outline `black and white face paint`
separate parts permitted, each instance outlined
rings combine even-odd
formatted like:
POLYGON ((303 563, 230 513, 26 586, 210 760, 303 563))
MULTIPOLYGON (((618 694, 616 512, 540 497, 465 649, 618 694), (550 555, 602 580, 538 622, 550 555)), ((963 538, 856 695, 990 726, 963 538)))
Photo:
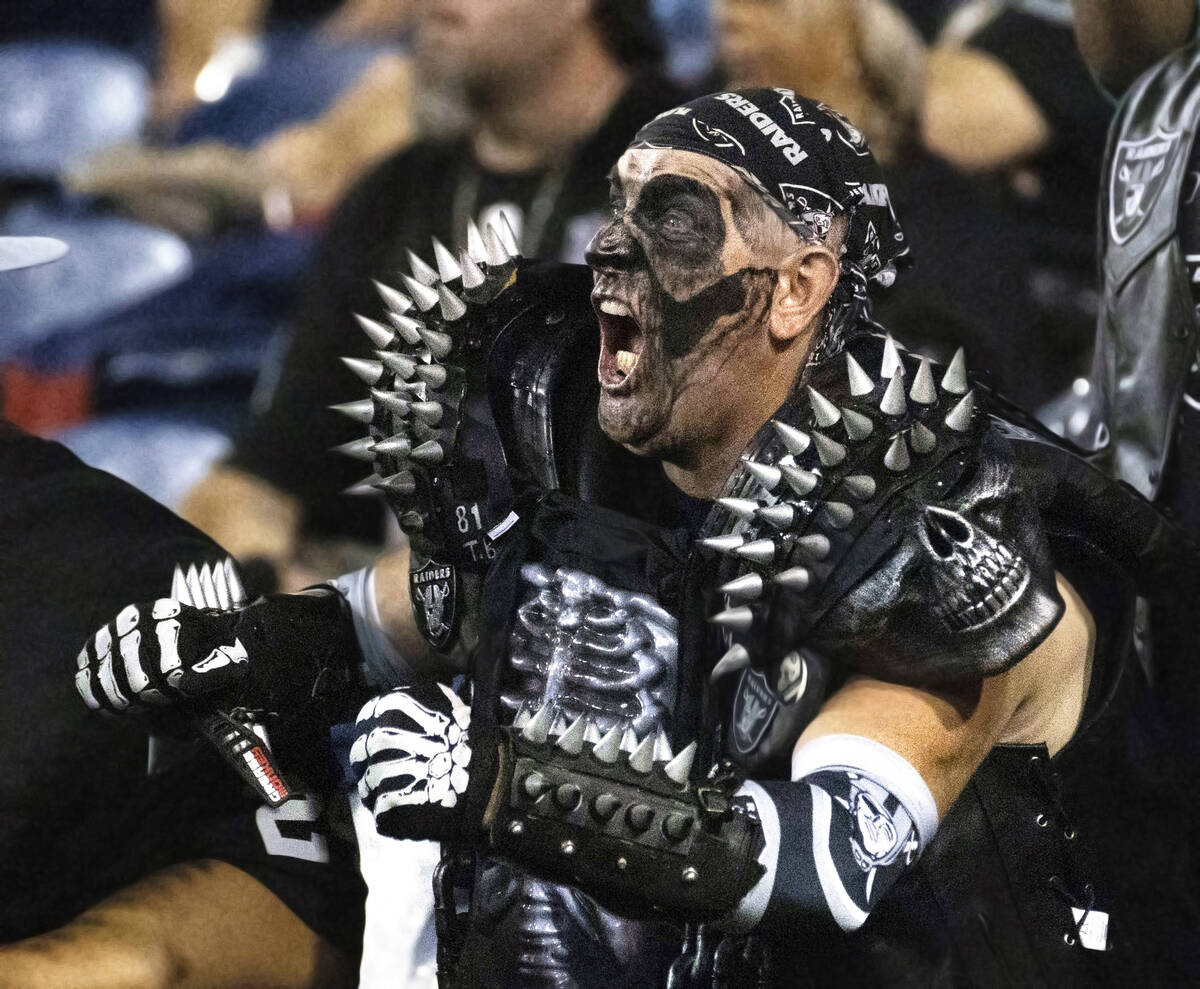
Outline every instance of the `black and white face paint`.
POLYGON ((631 149, 621 158, 613 177, 613 217, 589 245, 588 261, 596 273, 593 300, 600 321, 602 342, 598 372, 601 386, 600 423, 608 435, 636 452, 665 457, 690 443, 698 433, 720 429, 722 404, 745 385, 729 363, 764 325, 783 260, 799 245, 796 236, 737 174, 721 163, 691 152, 668 149, 631 149))

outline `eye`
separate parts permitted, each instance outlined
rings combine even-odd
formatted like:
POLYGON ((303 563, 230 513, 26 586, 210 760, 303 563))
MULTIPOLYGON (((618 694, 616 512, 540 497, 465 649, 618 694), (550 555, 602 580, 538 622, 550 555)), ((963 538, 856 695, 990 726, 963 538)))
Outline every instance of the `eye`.
POLYGON ((659 225, 663 233, 671 237, 681 237, 691 235, 695 230, 695 222, 690 212, 677 208, 669 208, 661 216, 659 225))

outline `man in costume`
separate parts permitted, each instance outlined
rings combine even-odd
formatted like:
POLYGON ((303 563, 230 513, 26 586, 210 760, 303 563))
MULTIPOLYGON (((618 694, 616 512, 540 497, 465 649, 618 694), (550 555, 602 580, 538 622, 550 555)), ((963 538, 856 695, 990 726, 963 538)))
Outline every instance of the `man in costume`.
MULTIPOLYGON (((830 109, 782 89, 708 96, 661 115, 642 129, 613 172, 612 217, 589 248, 590 271, 521 261, 499 231, 489 230, 428 286, 408 277, 384 324, 368 326, 378 360, 349 362, 372 391, 338 410, 367 424, 368 435, 343 452, 369 458, 411 544, 370 570, 337 582, 350 604, 362 656, 293 675, 294 689, 348 680, 396 687, 363 707, 350 757, 362 796, 386 836, 441 839, 446 849, 437 885, 440 964, 445 985, 722 986, 815 984, 1119 983, 1152 965, 1167 976, 1200 972, 1194 952, 1139 950, 1168 943, 1197 916, 1188 900, 1146 913, 1190 839, 1187 810, 1157 816, 1137 874, 1117 866, 1147 815, 1114 814, 1114 791, 1146 808, 1162 798, 1143 761, 1149 751, 1189 808, 1195 766, 1179 765, 1132 710, 1155 702, 1127 648, 1132 594, 1179 591, 1188 547, 1146 502, 1104 478, 1012 407, 973 383, 961 353, 945 369, 903 352, 870 321, 870 283, 889 284, 906 247, 885 186, 858 130, 830 109), (446 683, 457 667, 469 674, 457 691, 446 683)), ((269 597, 238 613, 178 612, 189 646, 163 663, 150 630, 163 603, 138 605, 140 643, 110 690, 93 644, 78 677, 89 705, 123 711, 181 704, 283 712, 266 690, 310 644, 291 631, 287 599, 269 597), (211 676, 202 657, 237 640, 249 659, 211 676)))

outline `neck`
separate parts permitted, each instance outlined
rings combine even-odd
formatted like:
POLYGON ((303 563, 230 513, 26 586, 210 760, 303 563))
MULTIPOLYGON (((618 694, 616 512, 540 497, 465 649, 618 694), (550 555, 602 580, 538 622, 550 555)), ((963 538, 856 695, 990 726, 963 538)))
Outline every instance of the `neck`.
POLYGON ((628 84, 628 73, 614 62, 593 32, 588 31, 570 44, 557 58, 550 59, 503 83, 490 87, 487 98, 476 100, 476 128, 472 144, 477 163, 493 171, 510 173, 535 169, 555 160, 600 126, 628 84))
POLYGON ((743 391, 743 400, 737 404, 737 411, 722 433, 702 439, 684 453, 663 461, 663 469, 669 480, 684 493, 696 498, 712 499, 720 495, 750 442, 787 399, 795 387, 798 371, 793 361, 775 360, 754 377, 755 388, 743 391))

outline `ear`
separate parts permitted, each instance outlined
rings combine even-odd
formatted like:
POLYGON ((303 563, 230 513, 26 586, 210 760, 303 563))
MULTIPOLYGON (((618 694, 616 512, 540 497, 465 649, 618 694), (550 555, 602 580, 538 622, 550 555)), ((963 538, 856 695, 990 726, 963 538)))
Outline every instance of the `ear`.
POLYGON ((837 283, 839 272, 838 260, 830 248, 820 244, 802 245, 779 270, 769 320, 769 332, 773 341, 785 345, 811 332, 813 325, 824 309, 837 283))

